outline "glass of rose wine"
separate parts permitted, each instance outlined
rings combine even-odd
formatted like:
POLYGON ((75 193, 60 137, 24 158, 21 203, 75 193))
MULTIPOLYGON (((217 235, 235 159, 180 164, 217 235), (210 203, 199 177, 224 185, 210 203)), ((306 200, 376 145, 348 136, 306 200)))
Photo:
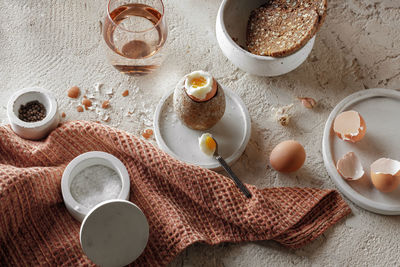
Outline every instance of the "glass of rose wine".
POLYGON ((109 0, 106 17, 103 26, 103 35, 106 45, 106 54, 109 61, 116 69, 123 73, 130 75, 143 75, 151 73, 157 69, 163 61, 165 55, 163 49, 167 36, 168 32, 164 14, 164 6, 162 0, 109 0))

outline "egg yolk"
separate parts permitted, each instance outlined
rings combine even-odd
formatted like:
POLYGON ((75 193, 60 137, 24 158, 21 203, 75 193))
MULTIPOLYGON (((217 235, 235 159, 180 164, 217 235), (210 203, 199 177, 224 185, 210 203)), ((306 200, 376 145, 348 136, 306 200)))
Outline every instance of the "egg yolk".
POLYGON ((191 84, 193 87, 194 88, 200 87, 206 85, 207 80, 203 77, 196 77, 198 78, 194 78, 191 80, 191 84))
POLYGON ((206 140, 206 145, 210 150, 214 151, 216 147, 216 144, 213 138, 211 137, 207 137, 206 140))

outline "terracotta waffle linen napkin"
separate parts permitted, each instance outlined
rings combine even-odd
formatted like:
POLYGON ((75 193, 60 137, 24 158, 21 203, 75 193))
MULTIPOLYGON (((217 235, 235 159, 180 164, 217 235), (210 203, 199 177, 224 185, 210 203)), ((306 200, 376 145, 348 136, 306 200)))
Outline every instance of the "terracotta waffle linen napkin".
POLYGON ((306 244, 320 235, 328 228, 350 213, 350 209, 337 191, 306 188, 272 188, 258 189, 251 185, 247 185, 254 196, 250 199, 245 198, 232 181, 224 176, 209 170, 183 163, 171 157, 148 142, 126 132, 96 123, 77 121, 63 123, 44 140, 39 142, 24 140, 14 134, 8 125, 0 128, 0 265, 19 266, 45 265, 52 266, 65 265, 72 266, 93 264, 82 252, 79 241, 80 223, 70 216, 63 202, 60 185, 63 170, 72 159, 83 153, 96 150, 111 153, 120 159, 128 169, 131 181, 131 189, 130 200, 141 208, 149 221, 150 229, 149 241, 144 252, 133 264, 140 266, 162 266, 167 264, 178 254, 188 246, 196 242, 204 242, 211 245, 223 242, 232 242, 266 240, 274 240, 290 248, 297 248, 306 244))

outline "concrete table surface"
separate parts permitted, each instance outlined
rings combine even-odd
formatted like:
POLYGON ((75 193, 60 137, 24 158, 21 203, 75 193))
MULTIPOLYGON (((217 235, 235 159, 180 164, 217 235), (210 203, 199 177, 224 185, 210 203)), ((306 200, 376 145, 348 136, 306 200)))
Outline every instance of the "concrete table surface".
MULTIPOLYGON (((53 92, 58 100, 60 110, 66 113, 67 120, 100 120, 94 111, 76 112, 77 102, 66 97, 66 90, 74 85, 92 91, 96 82, 104 83, 103 90, 113 88, 115 95, 111 98, 110 121, 105 123, 138 134, 151 127, 155 108, 162 95, 171 89, 184 74, 199 69, 210 71, 219 81, 239 94, 249 109, 252 121, 252 136, 246 150, 233 169, 243 181, 260 187, 279 186, 307 186, 321 188, 335 188, 325 169, 321 153, 322 132, 328 115, 337 102, 355 91, 378 87, 400 89, 400 2, 396 0, 336 0, 328 1, 329 5, 327 20, 317 36, 313 51, 305 63, 291 73, 276 78, 265 78, 248 75, 235 67, 224 57, 218 46, 215 35, 215 20, 220 0, 166 0, 166 14, 169 27, 169 35, 166 48, 168 56, 161 68, 154 74, 140 78, 128 77, 116 71, 105 60, 100 25, 105 13, 105 1, 56 1, 25 1, 1 0, 0 6, 0 122, 7 123, 6 112, 7 101, 13 92, 26 86, 40 86, 53 92), (268 156, 275 144, 288 138, 299 140, 305 147, 308 155, 305 166, 297 172, 289 175, 279 174, 268 167, 268 156), (275 122, 272 108, 294 103, 293 116, 290 126, 282 127, 275 122), (304 109, 296 98, 298 96, 314 97, 319 105, 313 110, 304 109), (126 88, 131 92, 128 97, 120 96, 126 88), (125 116, 128 111, 134 112, 132 116, 125 116)), ((314 242, 299 250, 289 250, 271 241, 211 246, 196 244, 188 248, 172 262, 170 266, 204 266, 329 265, 372 265, 391 266, 400 264, 400 247, 399 238, 400 216, 383 216, 364 211, 349 202, 354 213, 330 229, 314 242)))

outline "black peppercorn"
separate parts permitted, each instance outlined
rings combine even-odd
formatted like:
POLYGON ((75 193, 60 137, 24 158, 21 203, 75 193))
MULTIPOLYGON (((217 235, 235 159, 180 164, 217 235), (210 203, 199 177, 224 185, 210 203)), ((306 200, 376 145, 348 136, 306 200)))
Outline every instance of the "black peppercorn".
POLYGON ((26 122, 34 122, 42 120, 46 117, 46 110, 45 106, 41 103, 39 101, 35 100, 36 101, 31 101, 25 104, 26 105, 21 105, 19 109, 18 114, 19 119, 20 119, 26 122))

